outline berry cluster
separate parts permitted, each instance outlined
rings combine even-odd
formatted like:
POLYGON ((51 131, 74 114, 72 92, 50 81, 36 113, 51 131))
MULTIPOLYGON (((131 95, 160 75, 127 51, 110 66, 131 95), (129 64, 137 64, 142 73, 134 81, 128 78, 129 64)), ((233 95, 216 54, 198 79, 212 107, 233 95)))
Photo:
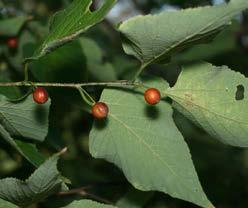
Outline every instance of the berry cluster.
MULTIPOLYGON (((109 111, 109 109, 106 103, 101 102, 97 102, 92 106, 92 110, 91 110, 93 117, 99 120, 105 119, 108 115, 109 111)), ((155 88, 149 88, 149 89, 145 91, 144 96, 146 102, 151 105, 155 105, 159 103, 161 98, 161 95, 159 90, 155 88)), ((41 104, 43 104, 47 102, 48 100, 48 94, 44 87, 37 87, 33 93, 33 99, 36 103, 41 104)))
MULTIPOLYGON (((94 117, 95 118, 99 120, 105 119, 108 115, 109 111, 109 109, 106 103, 100 102, 96 102, 92 107, 92 114, 94 117)), ((155 105, 160 102, 161 96, 161 95, 158 89, 154 88, 150 88, 145 91, 144 96, 146 102, 151 105, 155 105)), ((48 100, 48 94, 45 88, 41 87, 38 87, 34 90, 33 95, 33 100, 38 104, 43 104, 47 102, 48 100)), ((13 37, 7 40, 7 44, 9 49, 12 50, 16 49, 18 46, 18 42, 17 38, 13 37)))
MULTIPOLYGON (((109 109, 106 103, 101 102, 97 102, 97 103, 93 105, 92 110, 92 114, 95 118, 99 120, 104 119, 108 116, 109 109)), ((161 99, 161 95, 159 90, 154 88, 151 88, 145 91, 144 97, 146 102, 151 105, 155 105, 159 103, 161 99)))

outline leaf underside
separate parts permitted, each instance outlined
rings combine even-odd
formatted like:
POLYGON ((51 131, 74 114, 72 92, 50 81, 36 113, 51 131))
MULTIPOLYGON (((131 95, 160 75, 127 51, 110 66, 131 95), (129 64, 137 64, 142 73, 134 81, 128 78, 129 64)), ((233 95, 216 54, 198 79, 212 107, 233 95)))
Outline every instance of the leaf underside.
POLYGON ((173 53, 194 44, 203 42, 211 39, 228 24, 233 17, 248 7, 248 0, 232 0, 229 4, 225 4, 216 6, 198 7, 199 8, 180 10, 181 11, 164 12, 154 15, 138 16, 130 19, 120 25, 119 30, 124 38, 123 47, 126 53, 134 56, 141 61, 142 65, 146 66, 149 64, 162 61, 164 62, 168 61, 173 53))
POLYGON ((212 136, 227 144, 242 147, 248 147, 248 107, 247 109, 248 104, 247 100, 248 94, 248 79, 243 75, 238 72, 232 71, 227 66, 217 67, 207 63, 202 63, 191 66, 185 67, 184 68, 175 86, 167 91, 167 93, 174 101, 174 107, 191 120, 201 127, 212 136))
POLYGON ((26 181, 22 181, 14 178, 8 178, 0 180, 0 197, 4 200, 8 201, 21 207, 26 207, 34 203, 38 202, 61 189, 62 182, 60 174, 57 169, 57 163, 60 155, 55 155, 49 159, 38 168, 26 181))
POLYGON ((48 130, 48 119, 50 103, 50 100, 45 104, 41 106, 34 103, 31 96, 20 102, 11 102, 4 96, 0 94, 0 136, 13 147, 29 161, 37 167, 43 162, 44 162, 44 158, 38 151, 35 144, 30 143, 30 141, 23 141, 18 139, 27 139, 40 142, 44 140, 47 134, 48 130))
POLYGON ((31 95, 23 101, 19 102, 11 102, 4 96, 0 95, 0 123, 9 133, 12 136, 22 137, 31 139, 37 141, 44 141, 48 131, 48 117, 49 113, 50 101, 43 105, 38 105, 33 102, 31 95))
MULTIPOLYGON (((154 107, 147 106, 143 99, 143 92, 139 91, 133 92, 134 89, 125 90, 111 89, 107 89, 102 93, 101 101, 108 104, 110 111, 107 121, 99 122, 96 121, 90 134, 90 152, 96 158, 103 158, 117 165, 122 170, 129 181, 135 188, 145 191, 155 190, 167 193, 172 196, 178 198, 194 203, 206 208, 213 207, 207 198, 202 189, 192 162, 189 150, 181 134, 174 123, 172 116, 173 111, 170 105, 164 101, 154 107)), ((165 81, 161 80, 146 85, 156 87, 162 91, 168 87, 165 81)))
POLYGON ((107 205, 100 203, 89 200, 82 200, 78 201, 75 201, 63 208, 118 208, 116 207, 111 205, 107 205))
POLYGON ((17 206, 11 203, 1 199, 0 197, 0 208, 19 208, 17 206))

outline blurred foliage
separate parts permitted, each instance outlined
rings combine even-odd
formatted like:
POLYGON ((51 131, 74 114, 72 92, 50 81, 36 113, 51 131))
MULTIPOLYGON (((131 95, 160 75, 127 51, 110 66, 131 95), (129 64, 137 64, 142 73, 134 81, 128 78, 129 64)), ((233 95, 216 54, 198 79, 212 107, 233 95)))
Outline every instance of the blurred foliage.
MULTIPOLYGON (((124 201, 131 187, 119 169, 113 165, 102 160, 93 160, 88 151, 88 136, 92 123, 92 118, 87 112, 89 110, 75 91, 58 89, 54 90, 48 89, 52 98, 49 132, 45 142, 39 145, 40 151, 46 155, 59 150, 65 146, 69 147, 69 151, 59 163, 59 168, 63 175, 71 180, 70 188, 84 187, 90 194, 84 197, 99 201, 106 200, 111 202, 124 201)), ((133 58, 125 55, 121 48, 119 35, 107 20, 87 32, 81 40, 74 41, 51 54, 34 63, 30 66, 32 79, 42 81, 78 82, 88 80, 99 80, 94 70, 111 73, 113 78, 128 79, 134 74, 138 64, 133 58)), ((248 150, 230 147, 219 143, 185 119, 180 113, 176 112, 174 115, 177 125, 182 132, 189 146, 201 182, 211 201, 219 208, 244 208, 248 207, 248 150)), ((17 51, 10 51, 6 46, 6 37, 0 37, 0 81, 23 79, 22 58, 34 51, 35 44, 39 42, 47 32, 47 23, 49 15, 62 8, 71 1, 67 0, 0 0, 0 19, 26 14, 34 16, 34 21, 27 23, 18 34, 19 44, 17 51)), ((156 75, 161 75, 173 86, 180 70, 179 63, 191 63, 203 59, 217 65, 227 65, 231 68, 248 75, 248 27, 247 14, 243 14, 243 20, 229 27, 208 45, 199 45, 182 52, 173 59, 173 63, 164 66, 152 65, 146 73, 156 75)), ((12 177, 25 178, 35 169, 26 160, 22 158, 1 139, 0 144, 0 177, 12 177)), ((184 8, 212 4, 207 0, 133 0, 134 6, 143 13, 149 13, 155 9, 160 9, 165 3, 175 5, 184 8)), ((149 208, 191 208, 196 206, 156 192, 147 195, 146 204, 142 207, 149 208)), ((36 206, 36 208, 54 208, 64 206, 73 200, 83 198, 77 194, 62 196, 53 196, 36 206)), ((16 89, 10 89, 15 94, 21 93, 16 89)), ((89 93, 94 89, 88 88, 89 93)), ((97 88, 100 93, 103 89, 97 88)), ((26 88, 20 91, 25 92, 26 88)))

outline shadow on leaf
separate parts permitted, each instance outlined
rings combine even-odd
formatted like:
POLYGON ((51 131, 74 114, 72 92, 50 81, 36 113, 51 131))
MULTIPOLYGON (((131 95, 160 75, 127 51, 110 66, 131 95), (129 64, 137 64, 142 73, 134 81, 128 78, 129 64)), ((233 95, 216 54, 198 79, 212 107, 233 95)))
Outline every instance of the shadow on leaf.
POLYGON ((41 124, 46 122, 47 114, 47 108, 46 110, 45 106, 39 105, 37 105, 34 110, 34 114, 36 119, 40 124, 41 122, 41 124))
POLYGON ((99 130, 103 130, 108 124, 108 118, 107 118, 103 120, 96 120, 95 123, 95 128, 99 130))
POLYGON ((160 113, 158 108, 155 106, 146 106, 145 109, 145 115, 149 118, 153 120, 158 119, 160 117, 160 113))

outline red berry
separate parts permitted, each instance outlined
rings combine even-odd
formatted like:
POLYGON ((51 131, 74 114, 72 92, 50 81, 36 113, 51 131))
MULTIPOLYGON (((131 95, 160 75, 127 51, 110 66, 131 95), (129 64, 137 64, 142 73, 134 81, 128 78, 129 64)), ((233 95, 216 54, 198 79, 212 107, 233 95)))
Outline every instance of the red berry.
POLYGON ((108 106, 105 103, 101 102, 97 102, 97 103, 93 105, 92 109, 92 113, 95 118, 100 120, 106 118, 108 114, 109 110, 108 106))
POLYGON ((146 91, 144 95, 144 97, 147 103, 151 105, 155 105, 160 102, 161 96, 160 92, 159 90, 154 88, 151 88, 147 90, 146 91))
POLYGON ((45 103, 48 101, 48 94, 46 90, 44 90, 46 89, 42 87, 38 87, 38 89, 37 87, 33 93, 33 99, 36 103, 40 104, 44 104, 45 103))
POLYGON ((18 44, 18 42, 17 38, 11 37, 13 38, 9 38, 7 41, 7 44, 10 50, 11 49, 16 49, 18 44))

